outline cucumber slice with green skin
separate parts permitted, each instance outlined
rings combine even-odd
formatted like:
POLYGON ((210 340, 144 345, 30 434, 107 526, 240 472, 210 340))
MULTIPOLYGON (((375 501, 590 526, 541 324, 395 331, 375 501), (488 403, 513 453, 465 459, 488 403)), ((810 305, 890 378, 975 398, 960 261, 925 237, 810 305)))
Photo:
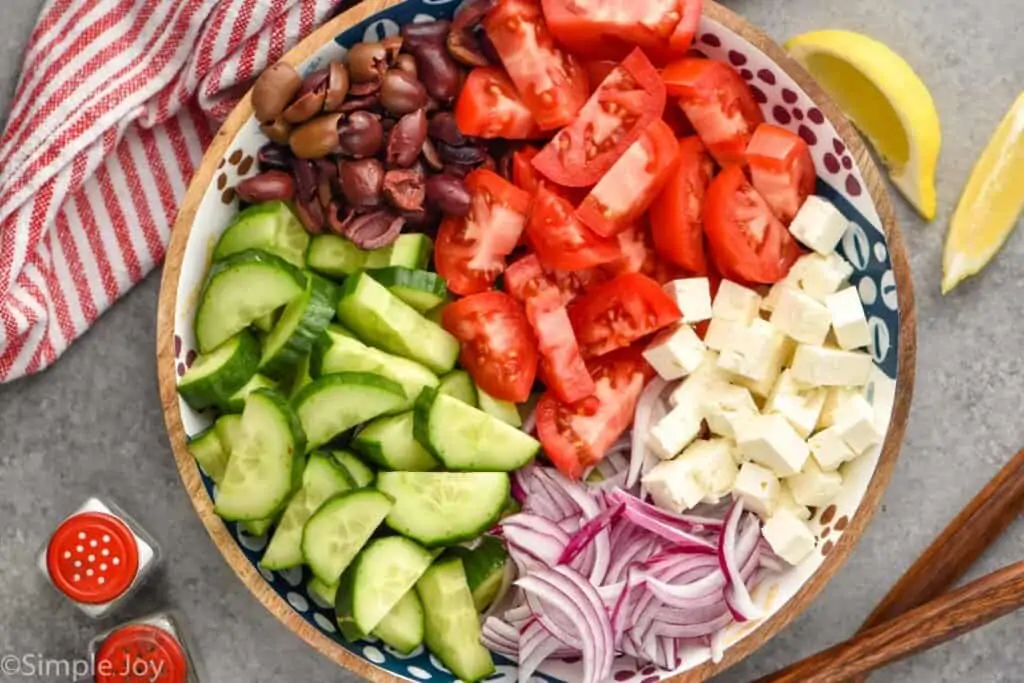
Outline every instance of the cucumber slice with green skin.
POLYGON ((442 325, 442 318, 445 307, 448 305, 448 302, 444 302, 439 305, 431 309, 424 314, 425 317, 432 322, 438 325, 442 325))
POLYGON ((392 245, 390 257, 387 265, 415 270, 425 270, 429 265, 433 249, 433 241, 428 235, 421 233, 407 233, 399 236, 392 245))
POLYGON ((397 267, 388 267, 367 272, 374 279, 384 285, 387 289, 420 313, 424 313, 446 301, 448 296, 448 291, 443 279, 436 274, 428 271, 397 267))
POLYGON ((425 644, 434 655, 461 680, 470 683, 486 678, 495 672, 491 654, 480 642, 481 630, 478 616, 468 584, 461 560, 456 557, 443 557, 427 570, 417 584, 416 589, 424 608, 425 624, 425 644))
POLYGON ((310 595, 316 601, 323 607, 333 609, 336 599, 336 595, 338 587, 337 583, 331 584, 327 584, 312 576, 307 583, 307 588, 310 595))
POLYGON ((212 426, 189 440, 187 448, 196 459, 203 471, 218 485, 222 479, 228 460, 228 454, 225 450, 215 427, 212 426))
POLYGON ((250 207, 240 212, 228 226, 215 247, 213 259, 219 261, 237 253, 251 249, 258 249, 277 256, 300 268, 305 265, 306 253, 310 240, 309 236, 300 221, 285 203, 280 201, 273 201, 250 207))
POLYGON ((271 332, 278 319, 279 315, 277 310, 254 320, 252 325, 261 332, 266 333, 271 332))
POLYGON ((417 582, 433 561, 433 555, 414 542, 404 538, 393 536, 376 540, 367 545, 341 576, 336 601, 337 620, 343 636, 350 641, 363 638, 370 634, 403 597, 417 582))
POLYGON ((289 397, 294 400, 300 391, 313 381, 310 372, 310 355, 305 355, 299 362, 294 371, 291 381, 291 388, 289 393, 289 397))
POLYGON ((294 490, 300 486, 305 460, 305 436, 297 415, 283 396, 273 390, 261 389, 251 394, 247 400, 237 437, 232 445, 231 455, 215 503, 215 511, 224 519, 236 521, 259 520, 274 517, 284 506, 294 490))
POLYGON ((303 563, 302 545, 303 529, 311 516, 325 501, 334 495, 357 488, 347 470, 326 453, 313 452, 310 456, 303 474, 302 488, 292 496, 260 562, 261 566, 270 570, 280 570, 298 566, 303 563))
POLYGON ((326 584, 335 583, 384 520, 393 503, 389 497, 374 489, 358 489, 337 495, 325 501, 306 523, 302 537, 302 552, 305 560, 316 577, 326 584))
POLYGON ((270 389, 277 389, 277 383, 273 380, 263 375, 257 373, 240 389, 231 396, 222 408, 225 412, 232 413, 241 413, 244 408, 246 398, 254 391, 265 388, 270 389))
POLYGON ((440 377, 440 382, 438 388, 440 394, 447 395, 474 407, 478 407, 478 397, 477 388, 470 376, 465 370, 454 370, 440 377))
POLYGON ((346 279, 337 308, 339 321, 364 341, 384 350, 419 362, 438 374, 453 369, 461 347, 455 337, 428 320, 364 272, 346 279))
POLYGON ((214 265, 201 296, 195 319, 195 333, 200 353, 208 353, 251 324, 254 320, 274 311, 302 294, 306 286, 306 277, 302 271, 277 256, 257 250, 250 250, 233 255, 214 265))
POLYGON ((461 559, 466 576, 468 586, 473 596, 474 603, 478 612, 483 612, 496 598, 505 578, 506 567, 509 557, 505 544, 495 536, 485 535, 480 538, 480 542, 475 548, 457 547, 450 548, 447 552, 461 559))
POLYGON ((409 654, 423 642, 424 634, 424 615, 422 605, 414 588, 408 591, 377 625, 372 633, 378 637, 386 644, 402 654, 409 654))
POLYGON ((444 546, 475 538, 490 528, 499 520, 510 491, 509 476, 503 472, 379 472, 376 487, 396 501, 386 519, 387 525, 395 531, 428 547, 444 546))
POLYGON ((356 488, 363 488, 369 486, 375 482, 377 474, 374 470, 353 454, 347 451, 341 450, 335 450, 330 453, 337 463, 344 467, 353 481, 356 488))
POLYGON ((264 341, 260 365, 260 371, 272 377, 279 378, 293 373, 302 359, 309 355, 315 339, 322 333, 333 318, 337 302, 338 290, 332 282, 311 273, 304 293, 288 304, 274 328, 264 341))
POLYGON ((439 385, 437 376, 422 364, 381 351, 365 344, 340 327, 333 325, 320 335, 315 342, 310 365, 313 374, 317 377, 340 372, 367 372, 379 375, 400 384, 405 392, 407 400, 398 410, 402 411, 410 409, 423 387, 439 385))
POLYGON ((347 239, 333 234, 321 234, 313 237, 309 249, 306 264, 309 269, 323 276, 337 280, 341 280, 364 269, 369 257, 373 255, 385 265, 390 258, 391 248, 387 247, 372 251, 363 251, 347 239))
POLYGON ((428 388, 423 390, 415 405, 415 423, 414 432, 417 440, 435 455, 448 469, 485 472, 512 471, 524 466, 536 456, 541 446, 536 439, 484 412, 452 397, 428 388))
POLYGON ((495 398, 491 396, 477 386, 478 407, 488 414, 514 427, 518 428, 522 426, 522 419, 515 403, 495 398))
POLYGON ((199 410, 228 403, 234 394, 248 383, 255 373, 258 362, 259 344, 249 331, 242 331, 208 353, 200 354, 179 382, 177 389, 182 398, 194 409, 199 410))
POLYGON ((248 534, 255 537, 261 537, 267 534, 274 523, 274 518, 265 519, 239 522, 239 523, 246 532, 248 534))
POLYGON ((352 441, 352 447, 380 468, 391 470, 418 472, 438 469, 440 463, 414 439, 414 413, 409 411, 393 416, 384 416, 377 418, 364 427, 352 441))
POLYGON ((294 405, 311 449, 316 448, 351 428, 385 413, 395 411, 408 402, 402 386, 382 376, 368 373, 338 373, 323 376, 307 385, 295 396, 294 405))
POLYGON ((227 458, 229 459, 233 451, 234 445, 238 441, 241 431, 242 418, 241 414, 230 414, 219 417, 214 426, 223 446, 227 458))

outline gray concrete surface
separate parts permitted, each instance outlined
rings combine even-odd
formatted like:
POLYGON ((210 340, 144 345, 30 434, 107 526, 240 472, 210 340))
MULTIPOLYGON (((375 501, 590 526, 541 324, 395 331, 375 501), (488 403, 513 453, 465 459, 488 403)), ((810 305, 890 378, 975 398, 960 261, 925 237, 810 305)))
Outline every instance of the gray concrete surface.
MULTIPOLYGON (((1024 234, 1015 235, 986 273, 943 300, 939 293, 941 250, 947 221, 973 161, 1008 106, 1024 86, 1024 7, 1019 0, 843 0, 731 0, 730 4, 780 40, 810 29, 840 27, 866 32, 902 52, 929 85, 942 116, 944 147, 939 173, 940 216, 931 226, 920 222, 900 200, 896 201, 911 257, 917 293, 919 326, 918 384, 905 446, 892 484, 867 535, 820 599, 794 624, 751 658, 720 678, 728 682, 746 681, 845 638, 947 521, 1024 442, 1024 421, 1020 417, 1024 315, 1024 234)), ((137 614, 170 604, 183 612, 198 641, 213 683, 320 682, 353 680, 292 636, 252 599, 223 561, 197 519, 178 480, 164 432, 153 362, 158 273, 113 308, 50 372, 0 388, 0 653, 68 658, 80 654, 98 627, 48 590, 34 568, 34 554, 57 519, 90 493, 99 492, 119 499, 159 537, 169 558, 162 573, 129 611, 137 614)), ((1022 681, 1024 614, 1018 614, 879 673, 874 680, 918 683, 1022 681)), ((0 118, 4 115, 20 64, 20 55, 42 0, 3 0, 0 27, 0 118)), ((1024 556, 1024 526, 1017 524, 976 569, 987 572, 1024 556)))

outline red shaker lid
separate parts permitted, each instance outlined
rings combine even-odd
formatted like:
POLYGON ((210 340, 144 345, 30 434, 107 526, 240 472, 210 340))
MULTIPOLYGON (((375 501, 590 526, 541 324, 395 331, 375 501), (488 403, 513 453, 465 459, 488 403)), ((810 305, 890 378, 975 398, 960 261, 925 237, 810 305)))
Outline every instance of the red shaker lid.
POLYGON ((169 632, 156 626, 145 624, 134 624, 116 630, 105 639, 96 654, 94 664, 94 683, 186 683, 188 674, 187 658, 181 645, 169 632))
POLYGON ((70 599, 83 604, 101 604, 110 602, 124 594, 131 585, 137 574, 139 561, 138 550, 134 534, 122 520, 106 513, 88 512, 74 515, 65 520, 52 535, 47 550, 47 568, 53 584, 70 599))

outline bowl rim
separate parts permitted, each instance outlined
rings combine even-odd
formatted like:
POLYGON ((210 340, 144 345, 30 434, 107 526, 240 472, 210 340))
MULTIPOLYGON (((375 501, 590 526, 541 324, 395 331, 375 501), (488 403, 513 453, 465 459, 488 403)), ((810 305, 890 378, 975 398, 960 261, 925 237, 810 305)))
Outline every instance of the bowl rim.
MULTIPOLYGON (((804 89, 834 127, 856 161, 883 226, 898 292, 899 338, 895 400, 881 455, 867 490, 842 537, 818 569, 784 607, 741 640, 726 649, 723 660, 717 664, 709 662, 665 680, 675 683, 695 683, 706 680, 748 657, 806 610, 846 561, 856 543, 860 540, 891 479, 904 436, 914 385, 916 354, 916 311, 911 274, 904 245, 887 187, 871 154, 849 120, 810 75, 773 40, 741 16, 712 0, 705 0, 704 15, 731 30, 763 52, 804 89)), ((249 561, 224 523, 216 516, 196 462, 187 449, 187 441, 179 409, 173 340, 176 302, 182 262, 194 219, 219 163, 252 113, 251 95, 248 91, 217 132, 190 182, 173 226, 163 269, 158 307, 156 360, 160 392, 165 421, 178 472, 196 512, 220 553, 248 589, 280 622, 323 655, 347 669, 371 681, 386 683, 404 680, 356 655, 308 623, 280 596, 249 561)), ((283 56, 281 61, 297 66, 350 27, 406 0, 365 0, 321 26, 283 56)))

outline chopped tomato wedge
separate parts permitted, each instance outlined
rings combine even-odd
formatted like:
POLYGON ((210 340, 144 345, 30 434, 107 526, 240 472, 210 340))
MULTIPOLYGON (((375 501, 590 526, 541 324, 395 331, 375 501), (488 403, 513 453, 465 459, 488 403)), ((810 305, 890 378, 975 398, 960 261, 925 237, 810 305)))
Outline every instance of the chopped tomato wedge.
POLYGON ((598 182, 628 147, 635 142, 651 123, 660 117, 665 105, 665 88, 654 67, 643 53, 637 49, 612 70, 590 97, 571 124, 560 130, 533 160, 534 166, 547 178, 565 187, 586 187, 598 182))
POLYGON ((753 186, 769 205, 777 218, 788 226, 808 196, 813 193, 816 181, 815 167, 807 144, 799 135, 774 125, 764 123, 757 128, 746 151, 746 160, 749 166, 753 186))
POLYGON ((504 285, 505 291, 521 303, 543 289, 552 285, 536 254, 528 254, 509 265, 504 275, 504 285))
POLYGON ((556 288, 550 284, 525 300, 526 315, 537 338, 540 357, 540 373, 548 387, 559 400, 572 404, 594 393, 594 384, 584 363, 565 307, 556 288))
POLYGON ((706 194, 704 223, 710 251, 715 265, 723 277, 749 282, 770 284, 781 280, 788 272, 793 263, 801 254, 801 249, 788 230, 772 213, 767 203, 748 181, 741 167, 733 166, 721 172, 711 183, 706 194))
POLYGON ((497 277, 505 268, 505 257, 514 250, 522 234, 530 201, 529 195, 492 171, 479 169, 466 176, 466 184, 471 194, 471 206, 469 214, 463 218, 449 216, 441 223, 435 247, 435 264, 437 271, 446 281, 448 288, 458 294, 466 295, 481 292, 491 288, 497 277))
POLYGON ((703 240, 703 213, 706 190, 714 173, 714 164, 697 135, 680 140, 677 164, 670 178, 650 208, 649 214, 652 236, 656 252, 662 258, 695 274, 704 274, 707 269, 703 240))
POLYGON ((610 236, 626 229, 642 216, 671 175, 677 156, 677 141, 670 127, 658 118, 641 134, 640 138, 628 148, 584 199, 576 212, 577 218, 599 235, 610 236))
POLYGON ((617 65, 617 60, 601 59, 599 60, 590 60, 583 63, 584 68, 588 74, 588 78, 591 85, 592 89, 596 89, 600 84, 617 65))
POLYGON ((525 139, 536 138, 541 134, 532 114, 520 97, 508 76, 499 67, 476 67, 468 74, 454 108, 456 122, 462 134, 486 138, 525 139))
POLYGON ((757 126, 764 122, 764 117, 748 85, 734 69, 723 63, 701 58, 687 58, 667 64, 661 75, 669 94, 679 96, 680 106, 715 160, 722 166, 743 163, 745 150, 757 126))
POLYGON ((490 395, 505 401, 522 402, 528 398, 536 375, 538 358, 536 344, 524 311, 520 304, 503 292, 494 291, 471 295, 447 305, 442 314, 442 326, 461 342, 460 362, 468 371, 478 386, 490 395))
POLYGON ((585 295, 573 302, 569 309, 569 315, 584 357, 598 356, 629 345, 635 341, 677 321, 681 316, 678 306, 656 281, 640 273, 625 273, 609 281, 589 289, 585 295))
POLYGON ((619 256, 618 244, 614 238, 602 237, 585 226, 574 214, 573 206, 567 200, 541 187, 533 199, 526 228, 528 238, 542 264, 548 268, 567 270, 585 269, 614 260, 619 256))
POLYGON ((591 398, 572 404, 558 400, 553 391, 544 392, 537 405, 537 433, 547 456, 560 471, 571 479, 580 479, 588 468, 601 461, 610 447, 625 431, 633 421, 636 405, 650 371, 638 350, 630 348, 614 352, 592 362, 589 368, 594 385, 594 390, 591 398))
POLYGON ((543 17, 538 0, 498 0, 497 4, 484 18, 482 23, 510 78, 541 129, 547 130, 563 126, 570 122, 584 104, 590 91, 586 73, 577 59, 556 44, 543 17))
POLYGON ((512 158, 512 178, 514 184, 532 195, 536 194, 539 188, 543 187, 566 199, 575 206, 581 201, 586 191, 579 188, 569 188, 556 184, 539 173, 533 165, 531 160, 539 154, 540 149, 531 145, 527 145, 515 151, 512 158))
POLYGON ((560 293, 563 302, 567 305, 582 295, 592 287, 607 281, 610 277, 602 267, 589 269, 572 271, 556 270, 549 273, 560 293))
POLYGON ((637 272, 647 274, 654 269, 654 253, 647 239, 646 231, 641 225, 631 227, 615 236, 618 246, 618 256, 615 260, 603 265, 600 269, 612 277, 625 273, 637 272))

